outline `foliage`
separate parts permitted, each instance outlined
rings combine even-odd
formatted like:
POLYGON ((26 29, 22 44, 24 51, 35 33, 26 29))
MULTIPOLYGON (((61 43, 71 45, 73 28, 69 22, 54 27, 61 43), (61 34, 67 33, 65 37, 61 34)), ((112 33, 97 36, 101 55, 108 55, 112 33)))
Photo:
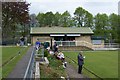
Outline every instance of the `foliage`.
POLYGON ((44 57, 48 57, 49 53, 48 50, 45 49, 44 52, 44 57))
POLYGON ((2 2, 2 32, 3 34, 2 35, 3 39, 10 37, 8 36, 15 38, 16 34, 15 36, 16 32, 20 32, 18 31, 17 30, 17 24, 19 24, 23 25, 22 30, 21 32, 25 32, 25 26, 26 28, 25 24, 28 24, 29 20, 28 7, 30 4, 29 4, 25 2, 19 2, 15 1, 17 2, 2 2))
MULTIPOLYGON (((120 35, 119 37, 120 31, 120 23, 118 23, 119 26, 117 28, 117 33, 118 35, 117 40, 118 38, 118 43, 120 43, 120 35)), ((118 15, 118 22, 120 22, 120 15, 118 15)))
POLYGON ((45 26, 45 22, 44 24, 45 20, 45 14, 43 13, 39 13, 36 18, 38 20, 40 27, 41 27, 45 26))
POLYGON ((58 12, 57 11, 54 15, 52 12, 40 13, 37 15, 37 19, 40 25, 40 27, 49 26, 49 27, 54 26, 70 27, 90 27, 94 32, 94 36, 98 36, 103 37, 105 38, 105 42, 120 42, 120 39, 117 38, 119 38, 118 34, 120 33, 119 25, 119 21, 120 19, 119 15, 113 13, 113 14, 108 15, 104 13, 105 14, 101 14, 99 12, 98 14, 94 16, 89 12, 81 7, 80 7, 76 8, 76 9, 74 13, 74 14, 73 18, 68 11, 63 12, 62 14, 58 12))
POLYGON ((93 17, 93 15, 89 12, 81 7, 76 8, 74 14, 73 18, 68 11, 63 12, 62 14, 58 12, 55 13, 55 14, 52 12, 40 13, 37 15, 33 14, 29 15, 29 12, 28 14, 30 4, 26 2, 2 2, 2 31, 3 41, 6 40, 8 40, 7 38, 12 38, 12 39, 8 39, 10 40, 14 39, 12 40, 15 42, 17 35, 22 36, 20 35, 27 36, 30 34, 30 27, 34 27, 36 26, 43 27, 47 26, 49 27, 54 26, 71 27, 90 27, 94 32, 94 36, 101 36, 105 38, 105 42, 120 42, 120 37, 117 35, 120 33, 119 28, 120 16, 114 13, 109 15, 105 14, 101 14, 99 13, 93 17))
POLYGON ((13 38, 8 40, 12 40, 15 42, 16 38, 19 34, 21 37, 21 35, 25 36, 29 35, 30 31, 30 27, 27 26, 29 26, 33 27, 37 26, 42 27, 48 26, 49 27, 54 26, 71 27, 75 26, 76 27, 89 27, 94 31, 94 35, 96 36, 100 36, 105 37, 105 42, 120 42, 120 37, 117 35, 120 33, 119 24, 120 16, 114 13, 109 15, 105 14, 101 14, 99 13, 93 17, 93 15, 89 12, 81 7, 76 8, 74 14, 73 18, 68 11, 63 12, 63 14, 56 12, 55 14, 52 12, 40 13, 37 15, 33 14, 29 15, 29 12, 28 14, 30 4, 26 2, 19 2, 15 1, 17 2, 2 2, 2 33, 3 41, 8 39, 9 38, 13 38))
POLYGON ((118 23, 119 16, 115 14, 114 13, 108 16, 107 14, 100 14, 98 13, 94 18, 94 32, 95 36, 100 36, 104 37, 106 42, 114 42, 112 43, 117 42, 118 42, 118 36, 119 28, 118 30, 119 26, 119 21, 118 23))
POLYGON ((58 61, 54 56, 49 56, 48 59, 50 63, 48 66, 46 66, 40 65, 40 70, 41 68, 40 72, 41 76, 40 74, 41 78, 41 79, 48 78, 56 78, 62 80, 60 78, 61 76, 66 77, 66 73, 64 67, 63 69, 62 63, 59 59, 58 61))
POLYGON ((45 26, 49 26, 50 27, 54 25, 54 21, 55 15, 51 12, 46 12, 45 14, 43 13, 39 13, 37 16, 38 21, 41 27, 45 26))
POLYGON ((54 14, 51 12, 47 12, 45 15, 45 26, 49 26, 49 27, 53 26, 53 25, 54 21, 53 23, 54 19, 54 14))
POLYGON ((93 21, 92 23, 93 19, 93 18, 92 14, 87 11, 81 7, 80 7, 76 8, 76 9, 74 13, 75 17, 74 18, 76 21, 77 25, 75 26, 82 27, 92 27, 93 23, 92 25, 93 21))
POLYGON ((114 40, 114 42, 118 42, 118 38, 119 26, 120 28, 119 24, 120 24, 118 20, 119 20, 120 16, 117 15, 113 13, 113 14, 110 15, 109 18, 110 30, 111 34, 110 38, 112 39, 112 43, 114 40))
POLYGON ((31 27, 35 27, 39 26, 38 22, 36 18, 37 18, 35 14, 31 14, 30 17, 30 25, 31 27))
POLYGON ((94 18, 94 24, 95 28, 94 31, 96 36, 102 36, 107 38, 109 35, 110 27, 107 25, 109 25, 108 22, 108 16, 105 14, 100 14, 98 13, 94 18))
POLYGON ((61 26, 66 27, 70 27, 70 23, 71 17, 70 13, 67 11, 65 11, 61 16, 61 26))
POLYGON ((40 27, 47 26, 51 27, 52 26, 58 26, 67 27, 72 26, 72 22, 73 24, 72 20, 73 21, 69 12, 67 11, 66 11, 62 14, 61 14, 58 12, 57 11, 54 15, 52 12, 40 13, 37 15, 37 19, 40 25, 40 27))
POLYGON ((61 24, 61 14, 58 12, 57 12, 53 15, 55 15, 54 20, 54 25, 56 26, 60 26, 61 24))

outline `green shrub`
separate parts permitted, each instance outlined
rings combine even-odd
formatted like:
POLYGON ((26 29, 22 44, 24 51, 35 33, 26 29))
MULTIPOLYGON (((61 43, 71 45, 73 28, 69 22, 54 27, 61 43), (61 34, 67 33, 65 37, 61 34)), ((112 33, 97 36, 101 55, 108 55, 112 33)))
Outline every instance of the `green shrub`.
POLYGON ((41 45, 44 46, 44 43, 42 41, 41 45))
POLYGON ((49 52, 45 49, 44 52, 44 57, 48 57, 49 52))
POLYGON ((42 54, 40 53, 42 52, 40 48, 38 51, 38 54, 42 54))

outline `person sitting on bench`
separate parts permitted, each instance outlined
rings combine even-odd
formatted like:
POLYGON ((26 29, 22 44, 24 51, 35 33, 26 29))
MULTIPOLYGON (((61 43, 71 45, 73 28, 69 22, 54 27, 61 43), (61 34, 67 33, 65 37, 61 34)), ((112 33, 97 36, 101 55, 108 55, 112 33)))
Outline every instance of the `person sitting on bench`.
POLYGON ((63 53, 61 52, 59 52, 57 56, 57 59, 64 60, 65 58, 63 53))

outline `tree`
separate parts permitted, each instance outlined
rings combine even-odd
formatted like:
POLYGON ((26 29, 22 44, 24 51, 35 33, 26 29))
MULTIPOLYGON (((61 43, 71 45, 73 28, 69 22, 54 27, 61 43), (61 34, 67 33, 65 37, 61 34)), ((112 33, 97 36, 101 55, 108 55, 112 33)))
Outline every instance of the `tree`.
POLYGON ((54 19, 54 26, 60 26, 61 20, 60 22, 61 18, 61 14, 58 12, 57 12, 53 15, 55 16, 54 19))
POLYGON ((92 29, 93 25, 93 15, 91 14, 87 11, 86 10, 86 14, 84 22, 84 26, 87 27, 91 27, 92 29))
POLYGON ((74 18, 76 22, 77 25, 75 26, 82 27, 92 27, 93 22, 93 18, 92 14, 87 11, 81 7, 80 7, 76 8, 76 9, 74 13, 74 18))
POLYGON ((45 26, 45 14, 44 13, 40 13, 37 15, 37 19, 40 26, 41 27, 45 26))
POLYGON ((35 14, 31 14, 30 17, 30 26, 35 27, 39 26, 39 24, 37 18, 35 14))
POLYGON ((74 18, 72 17, 68 20, 69 26, 70 27, 76 27, 75 24, 76 26, 74 18))
POLYGON ((15 1, 17 2, 2 2, 2 35, 3 39, 6 39, 7 37, 12 35, 13 39, 15 36, 15 35, 17 27, 16 25, 19 24, 24 25, 29 23, 29 19, 28 8, 29 5, 31 5, 25 2, 19 2, 15 1))
POLYGON ((61 21, 61 26, 66 27, 70 27, 70 23, 69 23, 71 19, 71 16, 69 12, 67 11, 66 11, 62 14, 61 21))
POLYGON ((111 32, 111 36, 112 42, 115 41, 113 42, 118 42, 118 32, 117 34, 119 26, 120 23, 118 22, 119 18, 119 16, 118 15, 113 13, 113 15, 112 13, 109 17, 109 21, 111 32))
POLYGON ((54 22, 54 14, 52 12, 49 12, 45 13, 45 17, 44 15, 45 19, 45 23, 44 21, 45 25, 45 26, 49 26, 49 27, 53 26, 54 22))
POLYGON ((120 31, 120 22, 119 24, 120 20, 120 15, 118 15, 118 25, 117 30, 118 38, 118 42, 120 45, 120 35, 119 37, 120 31))
POLYGON ((105 14, 100 14, 98 13, 94 18, 94 28, 95 26, 94 32, 95 36, 99 36, 106 37, 106 39, 109 39, 109 35, 110 29, 108 22, 108 16, 105 14))

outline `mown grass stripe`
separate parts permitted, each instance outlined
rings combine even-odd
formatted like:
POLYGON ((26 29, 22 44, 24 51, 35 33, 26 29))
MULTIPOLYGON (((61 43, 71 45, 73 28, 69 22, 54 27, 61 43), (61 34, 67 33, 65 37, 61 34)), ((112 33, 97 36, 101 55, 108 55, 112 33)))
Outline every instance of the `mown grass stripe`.
MULTIPOLYGON (((2 78, 7 78, 7 77, 10 73, 15 67, 15 66, 20 59, 24 56, 27 51, 29 47, 26 47, 24 51, 23 49, 21 53, 19 56, 15 56, 17 57, 13 59, 15 60, 10 61, 8 65, 7 63, 4 67, 1 67, 0 68, 2 68, 2 78)), ((15 52, 13 51, 17 48, 14 48, 12 52, 15 52)), ((7 47, 6 50, 8 49, 7 47)))
POLYGON ((15 60, 15 57, 19 55, 21 52, 22 51, 26 50, 24 49, 26 48, 21 48, 23 49, 19 49, 21 50, 17 52, 16 55, 13 56, 3 63, 2 62, 2 66, 1 64, 0 67, 2 67, 6 65, 12 61, 14 58, 15 60))
MULTIPOLYGON (((83 67, 83 68, 95 76, 102 80, 104 79, 102 78, 90 70, 88 69, 84 66, 83 67)), ((77 62, 69 57, 68 56, 64 56, 70 59, 72 61, 77 64, 77 62)))

